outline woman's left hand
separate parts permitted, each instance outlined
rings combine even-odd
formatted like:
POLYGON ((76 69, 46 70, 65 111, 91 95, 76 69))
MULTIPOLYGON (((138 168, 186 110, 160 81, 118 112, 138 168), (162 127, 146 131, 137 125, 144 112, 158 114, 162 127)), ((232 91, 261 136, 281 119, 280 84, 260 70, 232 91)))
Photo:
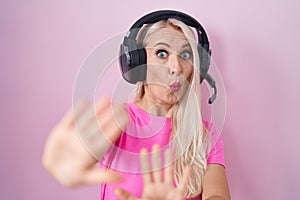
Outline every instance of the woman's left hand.
POLYGON ((147 149, 142 149, 140 159, 141 163, 141 167, 143 174, 143 180, 144 186, 142 196, 142 198, 138 198, 134 196, 129 192, 125 190, 118 188, 115 190, 115 194, 122 200, 183 200, 184 198, 185 191, 190 173, 190 168, 188 165, 185 169, 182 177, 180 182, 176 188, 174 185, 174 179, 173 164, 171 164, 171 152, 169 149, 165 150, 165 163, 169 164, 164 170, 160 169, 162 168, 161 161, 160 149, 158 145, 154 145, 152 148, 152 170, 150 170, 150 165, 148 157, 147 149))

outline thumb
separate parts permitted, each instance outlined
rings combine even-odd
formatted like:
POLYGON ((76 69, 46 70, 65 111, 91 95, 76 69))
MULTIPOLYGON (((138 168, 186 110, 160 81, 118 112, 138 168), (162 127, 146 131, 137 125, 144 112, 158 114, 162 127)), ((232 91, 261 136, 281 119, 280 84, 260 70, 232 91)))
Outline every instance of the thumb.
POLYGON ((88 170, 84 176, 84 181, 83 179, 84 185, 94 185, 104 183, 114 183, 122 181, 122 176, 118 173, 112 170, 102 169, 100 169, 100 168, 96 166, 88 170))
POLYGON ((118 188, 117 187, 114 191, 115 195, 118 197, 119 197, 120 200, 140 200, 134 196, 129 192, 125 190, 118 188))

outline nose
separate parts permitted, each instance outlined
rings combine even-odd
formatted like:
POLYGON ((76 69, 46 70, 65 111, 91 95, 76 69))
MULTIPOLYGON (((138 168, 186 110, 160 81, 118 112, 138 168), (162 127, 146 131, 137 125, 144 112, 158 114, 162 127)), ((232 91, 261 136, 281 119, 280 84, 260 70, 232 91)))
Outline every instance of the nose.
POLYGON ((181 74, 182 72, 182 68, 179 56, 175 54, 173 54, 169 56, 169 60, 170 72, 171 74, 177 76, 181 74))

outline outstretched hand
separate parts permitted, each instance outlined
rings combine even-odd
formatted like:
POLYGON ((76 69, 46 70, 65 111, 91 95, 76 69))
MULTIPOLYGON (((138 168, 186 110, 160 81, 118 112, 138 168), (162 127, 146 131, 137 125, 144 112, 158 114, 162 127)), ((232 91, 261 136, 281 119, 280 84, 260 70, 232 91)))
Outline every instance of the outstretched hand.
POLYGON ((185 192, 187 186, 188 178, 190 174, 190 167, 188 166, 185 168, 184 173, 179 184, 175 188, 174 183, 174 178, 173 165, 171 165, 171 153, 169 149, 165 150, 165 163, 169 164, 165 169, 161 169, 162 164, 161 163, 161 158, 160 149, 158 145, 154 145, 152 148, 153 153, 152 154, 152 171, 150 167, 147 150, 142 148, 140 159, 141 163, 141 167, 143 174, 143 181, 144 185, 143 189, 142 198, 138 198, 134 196, 129 192, 125 190, 118 188, 115 190, 115 194, 122 200, 183 200, 185 192))
POLYGON ((128 120, 125 111, 122 107, 118 106, 114 113, 112 110, 110 99, 101 99, 95 106, 95 108, 89 108, 87 101, 82 100, 75 105, 74 110, 71 109, 53 129, 47 139, 44 149, 42 164, 51 175, 61 184, 68 187, 74 187, 111 182, 117 182, 121 181, 121 176, 117 173, 111 170, 101 169, 96 165, 109 148, 112 141, 119 137, 121 131, 120 126, 125 126, 128 120), (114 115, 122 116, 119 121, 115 119, 114 115), (95 155, 94 152, 100 152, 100 155, 95 155), (75 113, 75 117, 74 119, 73 113, 75 113))

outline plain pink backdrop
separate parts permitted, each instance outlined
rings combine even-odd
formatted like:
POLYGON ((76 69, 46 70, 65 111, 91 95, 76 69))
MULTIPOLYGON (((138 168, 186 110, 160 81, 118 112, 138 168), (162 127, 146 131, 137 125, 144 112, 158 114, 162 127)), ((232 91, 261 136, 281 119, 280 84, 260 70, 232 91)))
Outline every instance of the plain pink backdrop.
POLYGON ((73 84, 82 61, 95 46, 113 36, 125 32, 135 20, 148 12, 160 9, 176 9, 192 15, 203 24, 209 35, 214 60, 219 68, 225 83, 227 98, 227 111, 225 125, 222 132, 224 141, 228 176, 232 199, 246 200, 285 199, 298 199, 300 194, 299 189, 300 184, 299 125, 300 82, 299 73, 300 16, 299 12, 300 4, 299 0, 268 0, 264 1, 254 0, 240 1, 236 0, 220 1, 132 1, 76 1, 36 1, 32 0, 24 1, 9 0, 11 1, 1 1, 0 12, 1 35, 0 39, 1 113, 1 129, 0 152, 1 157, 0 174, 0 200, 17 200, 21 199, 36 200, 41 199, 45 200, 62 199, 83 200, 99 198, 99 186, 72 190, 64 188, 54 181, 50 175, 41 167, 41 157, 45 139, 53 126, 71 105, 73 84))

